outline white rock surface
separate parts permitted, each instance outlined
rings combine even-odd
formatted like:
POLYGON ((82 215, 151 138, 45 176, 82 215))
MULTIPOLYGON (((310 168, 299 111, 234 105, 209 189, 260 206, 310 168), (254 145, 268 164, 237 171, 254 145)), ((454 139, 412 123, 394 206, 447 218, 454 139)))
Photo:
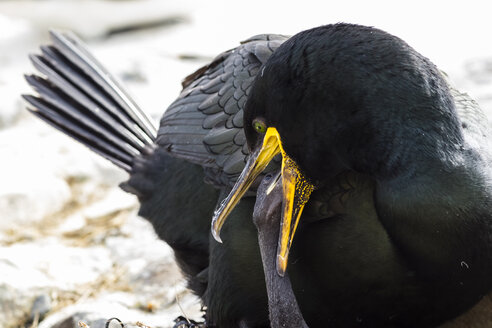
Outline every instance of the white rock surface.
MULTIPOLYGON (((137 198, 133 195, 126 193, 118 188, 111 188, 108 192, 103 199, 96 202, 92 204, 83 210, 83 214, 87 219, 92 220, 113 214, 120 211, 131 209, 136 207, 138 203, 137 198)), ((146 225, 147 231, 148 231, 150 227, 146 225)))
POLYGON ((95 280, 112 268, 112 263, 108 249, 102 246, 80 247, 75 247, 62 245, 57 237, 51 237, 40 240, 17 243, 10 246, 0 246, 0 272, 2 272, 2 283, 20 290, 27 290, 48 287, 55 287, 64 290, 69 290, 81 285, 89 283, 95 280))
MULTIPOLYGON (((4 128, 13 124, 20 118, 23 108, 23 106, 20 98, 9 97, 5 97, 0 104, 0 129, 4 128)), ((16 94, 19 90, 18 86, 12 85, 6 81, 1 79, 0 75, 0 94, 16 94)))
POLYGON ((2 215, 0 217, 0 230, 28 224, 39 221, 43 218, 60 211, 69 203, 87 197, 87 192, 94 194, 99 187, 113 187, 126 178, 126 174, 118 170, 105 161, 98 158, 88 150, 56 131, 35 121, 30 116, 26 123, 0 131, 0 151, 3 161, 0 173, 0 206, 2 215), (77 185, 78 189, 74 189, 70 186, 77 185), (93 183, 88 181, 98 181, 93 183))
POLYGON ((0 322, 3 327, 15 327, 15 324, 21 322, 22 318, 26 317, 29 312, 32 300, 32 295, 26 294, 23 290, 19 290, 12 286, 5 284, 0 284, 0 322))
POLYGON ((40 221, 41 219, 62 209, 65 203, 70 200, 71 193, 67 183, 62 179, 48 175, 39 176, 29 171, 29 168, 21 165, 16 167, 16 169, 24 170, 25 173, 20 180, 17 176, 4 171, 0 172, 0 178, 2 182, 0 186, 0 208, 2 208, 2 214, 0 220, 0 229, 5 229, 14 225, 22 225, 40 221))
POLYGON ((35 320, 39 320, 45 316, 52 308, 52 305, 50 296, 45 293, 36 297, 33 302, 30 312, 30 320, 34 321, 35 320))

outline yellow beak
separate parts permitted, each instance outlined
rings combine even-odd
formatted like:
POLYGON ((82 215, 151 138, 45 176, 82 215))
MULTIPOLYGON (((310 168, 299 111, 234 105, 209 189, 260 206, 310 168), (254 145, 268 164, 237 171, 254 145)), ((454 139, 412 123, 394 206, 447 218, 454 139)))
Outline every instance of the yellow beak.
POLYGON ((280 137, 276 129, 270 126, 265 134, 261 148, 254 151, 250 156, 239 178, 228 197, 223 201, 218 209, 214 214, 212 222, 212 234, 217 241, 222 242, 219 235, 222 227, 227 217, 235 206, 257 177, 266 167, 276 154, 282 153, 282 173, 283 195, 283 206, 278 249, 277 250, 277 272, 282 276, 285 274, 289 252, 296 229, 303 209, 314 187, 301 173, 296 163, 287 155, 283 149, 280 137))

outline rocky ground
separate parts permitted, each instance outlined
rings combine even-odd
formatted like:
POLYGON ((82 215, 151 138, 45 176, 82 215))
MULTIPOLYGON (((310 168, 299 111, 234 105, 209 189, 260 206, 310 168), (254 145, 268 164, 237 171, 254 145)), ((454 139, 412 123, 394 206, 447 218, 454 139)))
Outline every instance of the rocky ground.
MULTIPOLYGON (((41 3, 20 3, 27 8, 19 12, 47 11, 44 18, 26 19, 16 17, 16 4, 10 7, 8 2, 0 4, 0 13, 7 12, 11 15, 0 15, 0 27, 11 34, 0 37, 0 48, 9 50, 0 54, 0 150, 2 161, 0 175, 0 327, 75 327, 80 320, 93 327, 103 327, 107 318, 117 317, 128 323, 142 322, 152 327, 172 327, 174 318, 183 314, 197 319, 201 317, 199 300, 186 290, 184 281, 174 261, 171 249, 157 238, 150 224, 137 215, 138 204, 136 198, 121 191, 116 185, 127 178, 125 174, 75 142, 43 124, 26 113, 20 94, 28 91, 22 75, 33 71, 26 58, 28 52, 35 52, 39 44, 46 42, 48 25, 72 29, 86 38, 97 56, 144 101, 138 101, 157 118, 179 90, 180 79, 204 62, 193 53, 181 53, 182 49, 168 50, 166 36, 179 25, 185 25, 188 18, 184 12, 172 9, 156 13, 155 4, 149 1, 142 11, 134 15, 135 8, 129 7, 107 22, 96 16, 93 23, 79 28, 77 22, 65 21, 50 10, 64 1, 46 1, 41 3), (118 33, 118 28, 136 28, 150 21, 160 26, 143 32, 118 33), (152 90, 145 89, 149 85, 157 86, 152 90)), ((106 14, 115 3, 100 1, 97 5, 106 14)), ((66 5, 73 10, 79 10, 76 1, 66 5)))
MULTIPOLYGON (((19 94, 29 92, 22 75, 33 71, 27 60, 27 53, 36 51, 39 44, 47 41, 48 27, 69 28, 85 38, 94 54, 134 93, 139 104, 157 120, 165 108, 179 92, 181 79, 221 51, 235 46, 240 40, 261 32, 279 32, 287 34, 324 23, 345 20, 380 26, 367 18, 338 16, 333 11, 328 19, 316 9, 297 21, 285 17, 273 25, 267 18, 275 14, 276 5, 253 1, 243 7, 227 8, 227 3, 217 0, 200 5, 191 1, 164 3, 159 0, 121 1, 84 0, 78 1, 45 0, 41 1, 0 1, 0 178, 0 327, 75 327, 80 320, 93 327, 103 327, 107 318, 116 317, 131 325, 140 322, 152 327, 171 327, 173 318, 182 314, 197 319, 201 316, 199 301, 187 291, 169 247, 156 237, 150 225, 136 214, 138 205, 136 199, 118 189, 117 184, 126 179, 126 175, 73 141, 41 123, 26 113, 19 94), (226 14, 221 14, 216 8, 224 9, 226 14)), ((447 52, 446 45, 442 45, 441 53, 432 53, 432 60, 443 63, 457 86, 472 93, 486 111, 492 116, 492 46, 473 53, 447 52), (449 64, 454 57, 457 64, 449 64)), ((492 307, 488 298, 475 313, 486 315, 492 307)), ((426 33, 401 31, 412 40, 422 39, 426 33)), ((390 21, 382 19, 381 26, 399 35, 399 24, 392 31, 390 21)), ((297 9, 285 9, 291 13, 297 9)))

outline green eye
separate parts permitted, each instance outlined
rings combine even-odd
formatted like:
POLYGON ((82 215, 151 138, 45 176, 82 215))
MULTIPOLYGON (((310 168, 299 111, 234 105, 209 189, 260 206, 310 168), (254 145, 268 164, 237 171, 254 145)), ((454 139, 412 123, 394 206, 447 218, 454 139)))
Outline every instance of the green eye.
POLYGON ((267 127, 264 121, 260 119, 254 119, 252 125, 254 129, 257 133, 262 134, 266 133, 267 127))

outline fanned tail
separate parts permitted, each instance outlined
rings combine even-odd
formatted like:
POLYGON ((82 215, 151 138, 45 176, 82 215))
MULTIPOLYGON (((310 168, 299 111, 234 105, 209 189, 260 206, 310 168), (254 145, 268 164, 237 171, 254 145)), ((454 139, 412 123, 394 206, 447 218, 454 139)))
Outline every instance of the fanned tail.
POLYGON ((28 110, 49 124, 80 142, 121 168, 130 172, 135 157, 145 152, 146 147, 152 145, 156 136, 156 129, 151 120, 133 101, 116 81, 86 49, 82 41, 73 34, 68 32, 50 31, 52 45, 42 46, 40 55, 31 55, 30 59, 41 75, 26 75, 27 81, 39 95, 22 95, 29 104, 28 110))

